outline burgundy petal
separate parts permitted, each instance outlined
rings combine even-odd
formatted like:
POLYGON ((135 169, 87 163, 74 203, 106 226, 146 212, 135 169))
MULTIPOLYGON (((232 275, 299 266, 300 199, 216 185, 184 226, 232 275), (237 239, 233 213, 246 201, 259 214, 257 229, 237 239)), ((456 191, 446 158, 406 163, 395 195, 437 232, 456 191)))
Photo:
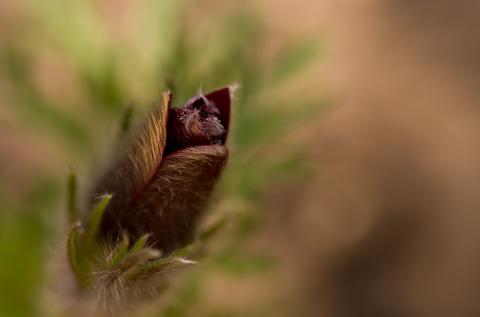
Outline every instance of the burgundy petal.
POLYGON ((201 94, 191 99, 183 106, 179 108, 171 108, 169 111, 169 117, 167 131, 167 143, 165 151, 165 155, 169 154, 187 147, 194 146, 214 144, 225 144, 229 126, 231 106, 232 98, 231 99, 232 88, 228 86, 205 95, 201 94))
MULTIPOLYGON (((234 88, 231 86, 226 86, 209 93, 204 96, 207 100, 213 103, 219 110, 219 116, 220 120, 226 131, 229 129, 231 112, 232 99, 234 88)), ((197 101, 206 102, 203 98, 197 96, 197 101)), ((222 141, 225 142, 225 139, 222 141)))
POLYGON ((228 149, 224 146, 210 145, 206 146, 190 147, 174 153, 165 158, 154 180, 138 200, 137 204, 125 215, 117 215, 117 222, 108 221, 103 223, 103 231, 108 233, 107 235, 114 239, 119 235, 120 231, 126 231, 133 239, 138 238, 146 233, 151 233, 150 242, 157 248, 162 250, 166 254, 191 242, 194 236, 196 225, 208 201, 209 196, 228 157, 228 149))

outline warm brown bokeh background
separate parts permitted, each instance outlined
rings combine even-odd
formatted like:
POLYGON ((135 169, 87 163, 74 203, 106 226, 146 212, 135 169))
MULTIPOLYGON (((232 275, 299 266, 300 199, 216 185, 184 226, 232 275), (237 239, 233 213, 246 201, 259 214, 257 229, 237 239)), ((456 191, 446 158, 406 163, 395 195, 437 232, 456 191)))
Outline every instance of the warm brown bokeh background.
POLYGON ((316 31, 323 36, 328 48, 328 60, 310 80, 313 87, 327 90, 335 95, 336 105, 312 133, 312 152, 318 173, 301 198, 301 208, 290 218, 281 243, 294 259, 303 259, 304 266, 298 267, 301 290, 311 287, 310 304, 318 309, 313 315, 338 316, 477 316, 480 312, 477 293, 480 287, 478 243, 479 239, 480 176, 478 142, 480 120, 478 102, 480 40, 478 36, 480 4, 474 1, 341 1, 293 1, 282 4, 271 1, 266 5, 272 16, 271 23, 279 30, 290 32, 316 31))

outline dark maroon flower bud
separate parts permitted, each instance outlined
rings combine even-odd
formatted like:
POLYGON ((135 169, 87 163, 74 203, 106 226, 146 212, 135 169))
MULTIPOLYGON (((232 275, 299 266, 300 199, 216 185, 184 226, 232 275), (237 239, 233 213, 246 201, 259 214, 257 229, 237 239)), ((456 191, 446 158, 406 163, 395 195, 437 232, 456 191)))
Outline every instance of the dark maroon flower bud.
MULTIPOLYGON (((228 128, 229 112, 229 108, 225 106, 221 108, 213 101, 202 95, 200 98, 197 97, 189 101, 184 107, 178 108, 170 108, 169 115, 167 133, 167 142, 165 154, 168 154, 180 149, 191 146, 203 145, 224 144, 228 128)), ((230 102, 227 100, 221 100, 222 96, 220 92, 211 93, 209 98, 216 97, 218 103, 230 102)))
POLYGON ((145 234, 150 234, 150 244, 166 253, 168 253, 191 242, 194 236, 196 225, 205 207, 213 188, 228 157, 228 150, 225 144, 229 126, 232 91, 232 87, 225 87, 205 95, 201 94, 193 98, 180 108, 170 108, 171 94, 165 93, 162 102, 147 117, 143 126, 137 130, 128 146, 117 154, 119 159, 100 181, 93 193, 95 197, 109 192, 113 197, 105 211, 100 230, 103 238, 114 241, 126 232, 133 240, 145 234))

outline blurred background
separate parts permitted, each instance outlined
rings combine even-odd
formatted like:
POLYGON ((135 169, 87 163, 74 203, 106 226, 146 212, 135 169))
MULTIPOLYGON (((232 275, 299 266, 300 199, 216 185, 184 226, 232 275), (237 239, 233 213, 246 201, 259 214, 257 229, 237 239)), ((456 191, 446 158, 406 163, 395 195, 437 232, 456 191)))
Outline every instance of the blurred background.
POLYGON ((125 109, 131 105, 137 115, 156 102, 164 89, 173 88, 177 106, 201 89, 206 91, 230 83, 239 83, 230 143, 231 159, 210 214, 229 219, 226 226, 211 243, 208 256, 193 268, 178 273, 165 296, 135 314, 150 316, 479 316, 480 266, 480 222, 479 107, 480 4, 476 1, 350 0, 244 1, 188 0, 0 0, 0 316, 65 316, 58 296, 52 296, 51 281, 61 279, 49 265, 67 227, 65 219, 66 176, 75 171, 83 188, 108 151, 125 109))

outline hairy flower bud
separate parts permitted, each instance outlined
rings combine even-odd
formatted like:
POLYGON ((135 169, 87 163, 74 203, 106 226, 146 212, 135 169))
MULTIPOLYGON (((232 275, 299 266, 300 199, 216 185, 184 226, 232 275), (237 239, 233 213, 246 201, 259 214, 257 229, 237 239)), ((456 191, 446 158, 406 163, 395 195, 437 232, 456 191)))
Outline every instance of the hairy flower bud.
POLYGON ((228 156, 228 150, 225 143, 229 127, 232 87, 225 87, 205 95, 201 94, 193 98, 180 108, 171 108, 171 93, 165 93, 162 102, 147 117, 142 127, 137 130, 128 146, 118 153, 118 160, 99 182, 93 193, 95 197, 107 193, 114 194, 103 216, 100 230, 104 239, 114 240, 126 233, 134 239, 150 233, 150 244, 166 253, 186 245, 193 239, 196 225, 228 156))

